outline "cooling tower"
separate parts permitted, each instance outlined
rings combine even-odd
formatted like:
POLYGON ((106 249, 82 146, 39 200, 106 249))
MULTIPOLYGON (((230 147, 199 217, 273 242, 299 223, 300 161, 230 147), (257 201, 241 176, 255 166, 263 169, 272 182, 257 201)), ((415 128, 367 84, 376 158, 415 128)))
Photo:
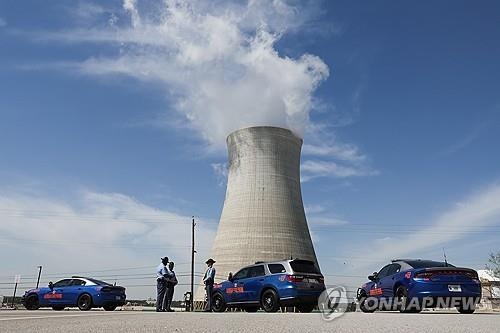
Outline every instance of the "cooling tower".
POLYGON ((260 261, 270 261, 294 258, 307 259, 317 262, 304 211, 300 183, 300 156, 302 140, 287 129, 272 127, 252 127, 238 130, 230 134, 227 139, 229 169, 226 195, 216 237, 212 248, 211 257, 216 260, 216 281, 225 280, 230 272, 235 272, 242 267, 260 261))

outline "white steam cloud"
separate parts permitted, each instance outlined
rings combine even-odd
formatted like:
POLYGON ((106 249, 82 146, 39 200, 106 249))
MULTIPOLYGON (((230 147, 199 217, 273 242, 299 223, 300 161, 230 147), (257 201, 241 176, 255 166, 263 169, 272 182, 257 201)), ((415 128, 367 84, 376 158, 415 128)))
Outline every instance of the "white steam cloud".
POLYGON ((243 127, 263 125, 285 127, 302 136, 309 121, 309 114, 313 106, 312 96, 317 86, 329 76, 328 66, 317 56, 305 54, 295 59, 278 54, 274 46, 283 34, 290 30, 295 30, 302 20, 297 8, 282 1, 252 0, 244 5, 226 4, 220 2, 186 1, 165 0, 161 6, 154 9, 140 7, 141 2, 134 0, 124 0, 123 7, 130 17, 130 24, 120 27, 112 26, 105 30, 75 31, 57 36, 75 41, 116 42, 120 47, 119 55, 89 59, 78 65, 83 72, 94 75, 123 74, 142 80, 163 83, 175 108, 188 125, 212 145, 222 148, 229 133, 243 127))
MULTIPOLYGON (((329 77, 329 68, 319 57, 306 53, 293 58, 279 53, 276 44, 284 35, 304 30, 315 31, 313 22, 319 15, 318 5, 314 1, 270 0, 225 1, 221 0, 166 0, 159 2, 144 0, 123 0, 121 7, 112 9, 89 3, 79 6, 76 11, 80 20, 77 28, 39 34, 37 39, 72 43, 90 43, 106 46, 99 50, 100 55, 78 62, 61 61, 47 67, 76 70, 87 75, 102 76, 124 75, 163 88, 168 99, 168 109, 152 123, 156 126, 167 126, 179 130, 191 129, 208 144, 209 150, 225 151, 225 138, 234 130, 254 126, 274 126, 288 128, 301 137, 308 136, 303 155, 310 159, 303 164, 302 181, 307 181, 320 177, 342 178, 372 176, 380 173, 369 166, 369 158, 355 145, 340 142, 328 124, 314 122, 309 116, 313 110, 323 108, 320 100, 312 98, 318 86, 329 77), (88 22, 82 24, 81 19, 89 16, 88 22), (96 15, 84 15, 89 11, 96 15), (100 17, 101 27, 96 23, 100 17)), ((36 69, 41 66, 24 66, 36 69)))

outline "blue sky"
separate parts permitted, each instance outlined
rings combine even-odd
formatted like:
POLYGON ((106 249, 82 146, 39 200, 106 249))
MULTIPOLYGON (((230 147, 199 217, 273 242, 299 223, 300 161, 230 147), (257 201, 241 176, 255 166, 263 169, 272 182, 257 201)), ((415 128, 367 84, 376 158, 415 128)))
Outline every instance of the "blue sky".
MULTIPOLYGON (((62 273, 89 273, 128 285, 131 297, 147 297, 155 295, 147 276, 163 255, 169 255, 177 262, 180 275, 189 271, 189 219, 194 215, 198 222, 199 262, 208 257, 225 195, 224 164, 226 160, 224 136, 242 126, 272 125, 289 127, 303 137, 302 176, 303 198, 319 261, 329 283, 356 287, 368 274, 396 256, 441 259, 443 246, 451 263, 481 269, 486 264, 489 252, 499 251, 500 219, 500 47, 499 4, 495 1, 441 1, 437 2, 385 1, 370 2, 352 1, 165 1, 94 1, 49 2, 8 0, 0 2, 0 237, 1 283, 12 282, 14 274, 21 274, 28 288, 39 264, 44 266, 43 281, 62 277, 62 273)), ((0 292, 9 294, 10 286, 0 292)))

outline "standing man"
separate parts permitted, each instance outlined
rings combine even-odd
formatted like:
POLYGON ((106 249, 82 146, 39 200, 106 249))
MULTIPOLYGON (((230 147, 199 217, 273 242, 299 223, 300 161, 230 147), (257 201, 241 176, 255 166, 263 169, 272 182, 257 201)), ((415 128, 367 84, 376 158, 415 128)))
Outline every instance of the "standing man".
POLYGON ((166 266, 169 262, 169 257, 161 258, 161 264, 158 265, 156 269, 157 291, 156 312, 166 312, 164 305, 165 301, 165 296, 167 288, 166 281, 166 277, 168 274, 166 266))
POLYGON ((212 294, 214 281, 216 272, 215 268, 213 268, 213 265, 216 261, 211 258, 206 261, 206 263, 208 267, 205 273, 203 280, 205 287, 207 298, 207 306, 205 310, 207 312, 211 312, 212 310, 212 294))
POLYGON ((165 311, 170 312, 174 312, 174 311, 171 307, 172 302, 174 293, 174 288, 178 283, 174 270, 173 271, 174 266, 174 262, 169 262, 168 265, 168 270, 171 275, 166 281, 167 290, 166 293, 166 300, 165 311))

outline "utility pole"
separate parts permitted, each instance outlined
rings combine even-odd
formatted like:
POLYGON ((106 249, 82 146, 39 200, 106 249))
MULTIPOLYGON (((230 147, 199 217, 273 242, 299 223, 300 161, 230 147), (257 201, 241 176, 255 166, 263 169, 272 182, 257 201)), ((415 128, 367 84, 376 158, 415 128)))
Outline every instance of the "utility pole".
POLYGON ((194 276, 195 256, 195 252, 196 254, 195 247, 195 224, 196 226, 195 220, 193 215, 192 220, 192 241, 191 262, 191 299, 190 310, 193 311, 194 309, 194 276))
POLYGON ((20 275, 16 275, 14 281, 15 279, 14 283, 15 281, 15 285, 12 301, 12 308, 16 309, 14 307, 17 288, 18 284, 20 283, 21 277, 20 275))
POLYGON ((42 265, 38 266, 39 270, 38 275, 36 287, 38 290, 39 284, 39 283, 41 275, 42 270, 42 266, 40 266, 42 265))

